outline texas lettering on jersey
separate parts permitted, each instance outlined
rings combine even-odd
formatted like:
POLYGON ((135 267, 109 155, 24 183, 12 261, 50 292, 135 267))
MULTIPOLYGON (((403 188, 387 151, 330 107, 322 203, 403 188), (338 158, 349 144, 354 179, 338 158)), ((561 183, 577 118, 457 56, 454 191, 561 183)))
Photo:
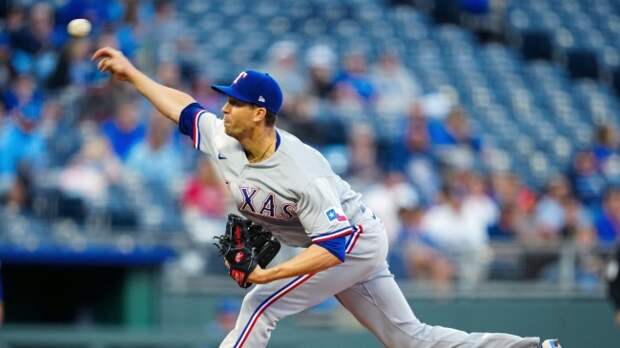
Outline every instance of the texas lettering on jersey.
POLYGON ((274 193, 262 190, 255 187, 239 186, 239 188, 241 195, 241 200, 239 206, 239 211, 275 219, 282 220, 291 220, 297 218, 297 206, 295 203, 287 201, 285 202, 281 202, 274 193))

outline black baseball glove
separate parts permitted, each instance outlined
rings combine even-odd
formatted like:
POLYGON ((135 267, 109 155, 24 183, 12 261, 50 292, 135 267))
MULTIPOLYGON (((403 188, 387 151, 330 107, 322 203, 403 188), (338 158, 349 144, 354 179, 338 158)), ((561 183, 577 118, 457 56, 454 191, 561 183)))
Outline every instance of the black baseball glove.
POLYGON ((256 224, 249 220, 234 214, 229 214, 225 232, 224 234, 214 238, 218 241, 214 244, 218 247, 220 255, 223 255, 229 266, 229 275, 236 280, 240 287, 246 288, 253 285, 246 280, 250 274, 258 264, 264 269, 278 252, 281 246, 279 242, 275 239, 269 231, 264 230, 262 226, 256 224))

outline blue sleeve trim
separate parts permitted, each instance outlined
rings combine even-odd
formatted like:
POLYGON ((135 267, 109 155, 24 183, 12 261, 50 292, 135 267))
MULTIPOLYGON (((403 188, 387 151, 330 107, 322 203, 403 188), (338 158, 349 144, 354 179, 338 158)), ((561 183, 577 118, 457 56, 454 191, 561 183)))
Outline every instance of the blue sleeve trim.
POLYGON ((325 241, 314 243, 324 248, 338 258, 341 262, 345 262, 345 254, 346 236, 337 238, 331 239, 325 241))
POLYGON ((311 240, 316 243, 317 242, 321 242, 326 240, 335 238, 339 237, 343 237, 348 235, 354 232, 355 228, 352 226, 346 226, 346 227, 333 231, 325 233, 315 236, 311 237, 311 240))
POLYGON ((194 132, 195 118, 198 113, 205 110, 200 104, 196 103, 191 103, 184 108, 181 112, 178 125, 180 132, 184 134, 193 138, 194 132))

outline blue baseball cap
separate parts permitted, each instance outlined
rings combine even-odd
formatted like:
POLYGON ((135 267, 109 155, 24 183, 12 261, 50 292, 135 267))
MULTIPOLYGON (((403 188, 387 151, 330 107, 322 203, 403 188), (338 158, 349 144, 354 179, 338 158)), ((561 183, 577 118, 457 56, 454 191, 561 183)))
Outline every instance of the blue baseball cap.
POLYGON ((210 86, 216 91, 223 94, 243 102, 263 107, 276 115, 279 111, 283 102, 283 94, 277 82, 269 74, 251 70, 247 70, 240 73, 235 79, 230 86, 218 85, 210 86))

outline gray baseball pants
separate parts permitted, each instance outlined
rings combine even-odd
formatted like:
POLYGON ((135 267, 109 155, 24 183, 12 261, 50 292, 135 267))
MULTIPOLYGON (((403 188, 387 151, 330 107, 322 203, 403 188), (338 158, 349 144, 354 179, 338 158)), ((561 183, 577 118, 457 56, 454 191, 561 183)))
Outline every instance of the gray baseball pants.
POLYGON ((417 319, 390 272, 386 261, 387 251, 387 238, 382 224, 378 221, 359 229, 348 238, 346 262, 321 272, 254 286, 244 299, 234 328, 225 338, 221 344, 221 348, 266 347, 271 334, 279 320, 287 316, 298 313, 322 302, 330 296, 335 296, 342 304, 349 311, 388 348, 537 348, 541 339, 537 337, 522 337, 500 333, 471 333, 449 328, 424 324, 417 319))

